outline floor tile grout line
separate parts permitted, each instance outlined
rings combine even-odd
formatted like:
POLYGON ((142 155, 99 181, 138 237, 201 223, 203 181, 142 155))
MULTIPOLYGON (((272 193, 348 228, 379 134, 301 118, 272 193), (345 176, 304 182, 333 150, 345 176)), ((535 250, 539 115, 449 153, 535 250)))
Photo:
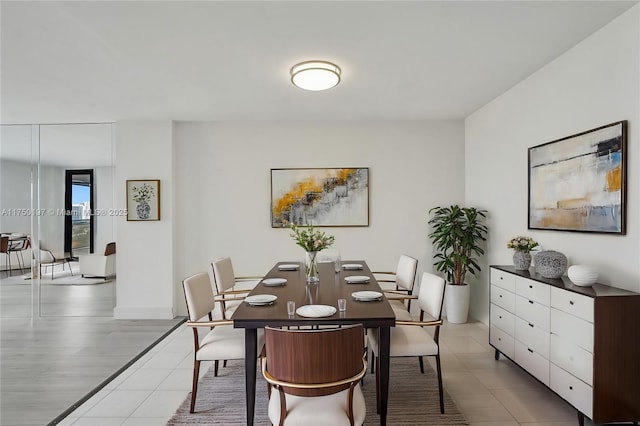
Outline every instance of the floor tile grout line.
POLYGON ((120 375, 146 354, 153 348, 171 334, 188 320, 185 316, 176 324, 142 351, 126 364, 89 392, 79 400, 77 401, 50 422, 46 426, 53 426, 58 424, 87 401, 120 375))

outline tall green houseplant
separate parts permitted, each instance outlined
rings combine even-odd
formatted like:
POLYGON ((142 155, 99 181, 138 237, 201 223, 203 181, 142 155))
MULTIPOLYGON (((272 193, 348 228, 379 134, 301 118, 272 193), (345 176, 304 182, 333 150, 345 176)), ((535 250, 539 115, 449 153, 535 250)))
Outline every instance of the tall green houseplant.
POLYGON ((431 217, 428 222, 431 227, 431 232, 428 236, 432 241, 436 252, 434 256, 436 269, 446 274, 447 280, 451 285, 464 285, 467 271, 475 276, 481 269, 477 262, 476 257, 483 255, 484 251, 480 245, 485 240, 488 229, 485 223, 487 211, 471 207, 461 207, 456 204, 449 207, 435 207, 429 210, 431 217))

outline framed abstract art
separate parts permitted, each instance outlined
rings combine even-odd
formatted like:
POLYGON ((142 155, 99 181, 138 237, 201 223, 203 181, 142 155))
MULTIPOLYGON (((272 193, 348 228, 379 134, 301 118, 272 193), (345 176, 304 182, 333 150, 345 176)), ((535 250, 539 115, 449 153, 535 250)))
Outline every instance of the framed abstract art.
POLYGON ((626 234, 626 121, 620 121, 530 148, 528 152, 529 183, 528 229, 556 230, 599 233, 626 234))
POLYGON ((369 226, 369 168, 288 168, 286 169, 271 169, 271 226, 277 228, 290 226, 288 224, 322 226, 369 226))

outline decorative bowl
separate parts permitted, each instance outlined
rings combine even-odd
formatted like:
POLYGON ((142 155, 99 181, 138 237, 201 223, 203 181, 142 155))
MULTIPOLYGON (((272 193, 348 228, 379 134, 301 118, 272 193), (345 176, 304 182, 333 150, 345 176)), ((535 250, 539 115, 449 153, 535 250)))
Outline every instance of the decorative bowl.
POLYGON ((600 274, 593 267, 586 265, 574 265, 568 268, 568 276, 573 283, 574 284, 580 286, 590 286, 596 282, 600 274))

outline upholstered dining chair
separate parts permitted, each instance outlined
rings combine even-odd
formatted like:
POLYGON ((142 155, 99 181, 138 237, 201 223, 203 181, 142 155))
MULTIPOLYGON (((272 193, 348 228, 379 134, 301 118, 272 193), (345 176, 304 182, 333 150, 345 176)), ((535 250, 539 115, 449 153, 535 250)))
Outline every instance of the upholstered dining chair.
POLYGON ((360 383, 367 367, 364 358, 364 330, 361 324, 336 328, 310 329, 291 329, 265 328, 265 349, 261 364, 263 375, 269 386, 268 416, 273 425, 362 425, 366 414, 366 406, 360 383))
MULTIPOLYGON (((193 327, 194 345, 194 363, 190 412, 194 412, 196 399, 200 365, 202 361, 214 361, 214 376, 218 375, 219 360, 244 359, 245 354, 244 333, 243 329, 233 328, 233 321, 225 319, 214 321, 212 314, 216 303, 221 301, 214 296, 209 274, 204 272, 190 276, 182 281, 186 302, 189 320, 186 325, 193 327), (206 326, 210 330, 201 339, 198 330, 206 326)), ((258 335, 258 349, 262 347, 264 340, 264 334, 259 330, 258 335)))
POLYGON ((2 254, 6 255, 5 264, 5 268, 8 274, 8 277, 11 273, 11 262, 10 253, 9 246, 10 248, 9 239, 9 235, 5 236, 4 235, 0 237, 0 254, 2 254))
POLYGON ((31 247, 31 241, 30 237, 25 234, 21 233, 15 233, 10 235, 10 242, 8 250, 10 254, 15 252, 18 265, 23 273, 25 266, 23 252, 31 247))
POLYGON ((382 277, 377 280, 385 292, 397 319, 402 320, 411 320, 410 307, 417 270, 418 260, 407 255, 401 255, 398 261, 396 272, 377 271, 372 273, 377 277, 382 277))
MULTIPOLYGON (((424 272, 422 277, 417 299, 417 303, 420 309, 420 316, 418 321, 396 320, 396 327, 391 327, 390 338, 390 357, 418 357, 421 371, 424 375, 423 356, 435 356, 436 364, 440 402, 440 412, 444 413, 443 391, 439 344, 439 331, 443 322, 441 316, 445 290, 445 281, 440 276, 424 272)), ((369 345, 372 351, 371 362, 376 364, 376 383, 378 376, 378 361, 377 356, 379 347, 377 333, 369 333, 369 345)))
POLYGON ((215 259, 212 263, 214 282, 217 294, 221 296, 222 318, 230 318, 237 307, 241 302, 242 297, 249 293, 256 285, 262 277, 260 276, 246 276, 236 277, 234 271, 231 259, 227 257, 215 259))

